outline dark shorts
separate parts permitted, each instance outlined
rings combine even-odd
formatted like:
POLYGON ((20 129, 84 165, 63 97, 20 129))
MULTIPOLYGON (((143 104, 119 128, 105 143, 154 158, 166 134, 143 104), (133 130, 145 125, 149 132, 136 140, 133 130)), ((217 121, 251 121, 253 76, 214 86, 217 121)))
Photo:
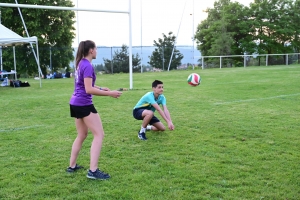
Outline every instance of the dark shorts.
MULTIPOLYGON (((142 114, 144 110, 145 110, 147 109, 140 108, 138 109, 134 109, 133 112, 133 117, 138 120, 143 120, 142 114)), ((160 122, 160 121, 156 116, 155 118, 154 114, 149 123, 151 125, 153 125, 155 123, 160 122)))
POLYGON ((83 118, 89 115, 90 115, 91 111, 93 113, 97 113, 97 111, 94 106, 93 103, 92 105, 84 106, 78 106, 70 105, 70 113, 71 117, 78 118, 83 118))

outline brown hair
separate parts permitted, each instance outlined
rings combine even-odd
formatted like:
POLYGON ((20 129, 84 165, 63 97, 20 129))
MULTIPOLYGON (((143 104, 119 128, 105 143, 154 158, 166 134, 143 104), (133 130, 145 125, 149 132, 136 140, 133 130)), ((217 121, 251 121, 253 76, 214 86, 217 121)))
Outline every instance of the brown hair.
POLYGON ((163 84, 163 82, 159 80, 155 80, 152 84, 152 89, 153 87, 156 88, 158 84, 163 84))
POLYGON ((96 47, 96 46, 94 42, 90 40, 85 40, 87 41, 81 41, 78 47, 77 53, 76 56, 76 70, 77 70, 80 60, 88 55, 90 49, 92 49, 96 47))

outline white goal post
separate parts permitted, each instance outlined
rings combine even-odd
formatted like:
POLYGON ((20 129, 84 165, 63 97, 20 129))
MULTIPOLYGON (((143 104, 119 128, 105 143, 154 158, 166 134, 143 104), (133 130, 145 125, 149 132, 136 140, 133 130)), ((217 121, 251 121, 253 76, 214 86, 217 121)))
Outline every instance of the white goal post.
POLYGON ((11 7, 24 8, 43 9, 62 10, 76 11, 80 11, 99 12, 115 13, 119 13, 128 14, 129 16, 129 73, 130 89, 133 89, 133 83, 132 74, 133 70, 132 63, 132 27, 131 8, 131 0, 129 0, 129 6, 128 11, 110 10, 91 9, 85 8, 71 7, 51 6, 36 5, 28 4, 16 4, 4 3, 0 3, 0 8, 3 7, 11 7))

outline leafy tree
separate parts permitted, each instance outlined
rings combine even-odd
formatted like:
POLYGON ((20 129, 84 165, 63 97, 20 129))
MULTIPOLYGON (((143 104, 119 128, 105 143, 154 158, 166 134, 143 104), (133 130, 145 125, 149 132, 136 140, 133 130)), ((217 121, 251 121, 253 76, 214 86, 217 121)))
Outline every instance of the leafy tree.
MULTIPOLYGON (((198 46, 197 47, 201 52, 202 55, 225 55, 229 53, 239 55, 246 53, 249 54, 253 53, 264 54, 264 53, 271 54, 290 53, 295 51, 299 52, 300 41, 299 34, 300 13, 299 15, 300 0, 255 0, 248 8, 238 3, 233 3, 229 0, 220 0, 214 3, 214 8, 209 8, 205 11, 208 13, 208 17, 198 25, 195 37, 198 46), (230 41, 233 41, 230 50, 228 48, 230 41)), ((285 61, 286 57, 283 56, 282 60, 285 61)), ((271 57, 269 57, 269 63, 271 63, 271 57)), ((232 58, 236 60, 241 58, 232 58)))
POLYGON ((94 65, 94 68, 96 72, 105 71, 105 66, 102 64, 96 64, 98 65, 94 65))
MULTIPOLYGON (((30 36, 37 36, 38 38, 40 65, 44 76, 47 72, 47 67, 49 70, 50 60, 50 48, 51 46, 52 60, 52 66, 54 71, 60 68, 64 68, 69 66, 69 64, 73 59, 72 41, 75 36, 74 32, 75 28, 73 26, 75 17, 75 13, 72 11, 52 10, 20 8, 27 29, 30 36)), ((27 73, 31 75, 37 72, 37 65, 31 49, 28 44, 25 44, 16 48, 17 54, 16 58, 18 63, 17 70, 21 73, 27 73)), ((4 7, 0 8, 2 13, 1 17, 2 24, 23 37, 27 37, 19 12, 17 8, 4 7)), ((74 7, 71 0, 58 1, 38 0, 19 0, 18 3, 23 4, 31 4, 40 5, 74 7)), ((13 56, 9 50, 3 51, 3 65, 10 67, 13 59, 13 56)), ((2 3, 16 3, 12 0, 2 0, 2 3)))
POLYGON ((211 49, 207 52, 211 55, 230 55, 232 50, 232 46, 233 40, 231 34, 227 32, 226 23, 224 19, 222 19, 215 24, 218 24, 218 29, 217 29, 220 33, 221 34, 216 34, 214 41, 212 42, 211 49))
MULTIPOLYGON (((290 43, 292 39, 295 28, 294 24, 291 21, 290 11, 292 8, 293 0, 255 0, 254 3, 250 4, 250 8, 253 14, 250 20, 254 27, 254 31, 250 34, 254 35, 254 40, 258 42, 258 53, 264 52, 268 54, 285 53, 289 53, 293 51, 290 43)), ((271 63, 271 58, 270 56, 268 62, 271 63)), ((283 60, 286 59, 284 55, 283 60)))
MULTIPOLYGON (((249 12, 247 12, 247 8, 240 4, 235 2, 233 3, 229 0, 219 0, 214 3, 214 8, 207 8, 206 11, 208 13, 208 17, 198 25, 197 30, 195 34, 195 38, 197 45, 198 50, 200 50, 202 55, 206 56, 235 55, 240 55, 247 51, 252 50, 252 48, 255 44, 252 41, 252 37, 249 33, 249 26, 247 23, 249 12)), ((226 60, 230 63, 234 62, 236 63, 241 62, 243 58, 238 57, 234 57, 226 60)))
MULTIPOLYGON (((165 70, 167 68, 169 64, 173 49, 173 47, 175 44, 176 36, 174 36, 172 32, 169 32, 167 37, 164 33, 163 35, 163 39, 159 38, 157 43, 154 39, 154 46, 156 46, 150 57, 149 55, 150 61, 147 63, 149 64, 153 67, 165 70)), ((176 49, 176 47, 175 46, 174 50, 170 66, 170 69, 176 69, 180 64, 181 66, 181 60, 182 60, 184 56, 180 53, 180 51, 176 49)))
MULTIPOLYGON (((247 38, 249 27, 243 22, 247 19, 244 6, 238 3, 233 3, 229 0, 219 0, 214 3, 214 8, 207 8, 208 17, 198 25, 195 35, 198 50, 200 50, 202 55, 207 56, 234 55, 238 55, 243 54, 244 50, 239 40, 247 38)), ((236 57, 227 60, 230 64, 232 59, 235 63, 240 62, 242 58, 236 57)), ((248 39, 248 44, 250 44, 248 39)))
MULTIPOLYGON (((123 44, 120 50, 116 50, 114 53, 112 60, 106 59, 104 57, 104 64, 105 68, 108 73, 118 73, 122 72, 125 73, 129 73, 129 55, 128 48, 127 46, 123 44)), ((132 62, 133 72, 135 72, 139 71, 140 67, 139 67, 141 59, 140 59, 138 54, 134 55, 132 55, 132 62)))
MULTIPOLYGON (((290 15, 292 23, 295 28, 293 30, 293 38, 291 42, 292 47, 296 53, 300 53, 300 29, 297 27, 300 27, 300 15, 299 11, 300 7, 300 0, 296 0, 290 11, 290 15)), ((300 55, 298 55, 298 63, 300 63, 300 55)))
POLYGON ((253 42, 253 38, 252 34, 250 34, 253 29, 248 19, 251 18, 251 12, 249 12, 249 8, 239 3, 235 2, 233 3, 231 2, 227 4, 229 5, 224 6, 223 12, 222 10, 224 24, 226 25, 227 31, 231 35, 233 42, 231 46, 231 54, 236 55, 240 55, 245 53, 245 52, 249 53, 253 53, 254 51, 253 49, 256 45, 254 41, 253 42))

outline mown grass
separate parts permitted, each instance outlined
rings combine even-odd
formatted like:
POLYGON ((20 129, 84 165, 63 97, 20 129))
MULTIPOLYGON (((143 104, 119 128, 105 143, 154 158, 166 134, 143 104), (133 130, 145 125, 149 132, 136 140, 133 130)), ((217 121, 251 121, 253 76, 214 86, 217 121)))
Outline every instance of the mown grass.
MULTIPOLYGON (((192 71, 178 71, 155 73, 133 74, 133 90, 125 91, 119 100, 108 97, 94 97, 94 103, 101 116, 105 131, 105 138, 99 164, 101 169, 111 174, 112 178, 107 181, 95 181, 86 179, 86 175, 89 164, 89 150, 92 139, 91 133, 83 145, 78 162, 87 168, 74 174, 67 174, 65 170, 68 166, 71 146, 76 134, 74 120, 69 117, 69 99, 73 91, 73 79, 43 80, 41 89, 38 81, 30 79, 31 87, 25 88, 0 87, 0 199, 213 199, 300 199, 300 172, 299 168, 300 152, 299 143, 300 119, 300 66, 251 67, 245 68, 211 69, 192 71), (162 133, 147 132, 148 141, 140 141, 136 136, 141 123, 132 117, 132 108, 143 94, 151 90, 151 82, 157 78, 164 82, 167 104, 175 126, 175 130, 162 133), (186 78, 192 72, 200 73, 203 82, 197 87, 190 87, 186 82, 186 78)), ((117 74, 113 75, 98 75, 97 84, 114 89, 129 87, 129 74, 117 74)))

